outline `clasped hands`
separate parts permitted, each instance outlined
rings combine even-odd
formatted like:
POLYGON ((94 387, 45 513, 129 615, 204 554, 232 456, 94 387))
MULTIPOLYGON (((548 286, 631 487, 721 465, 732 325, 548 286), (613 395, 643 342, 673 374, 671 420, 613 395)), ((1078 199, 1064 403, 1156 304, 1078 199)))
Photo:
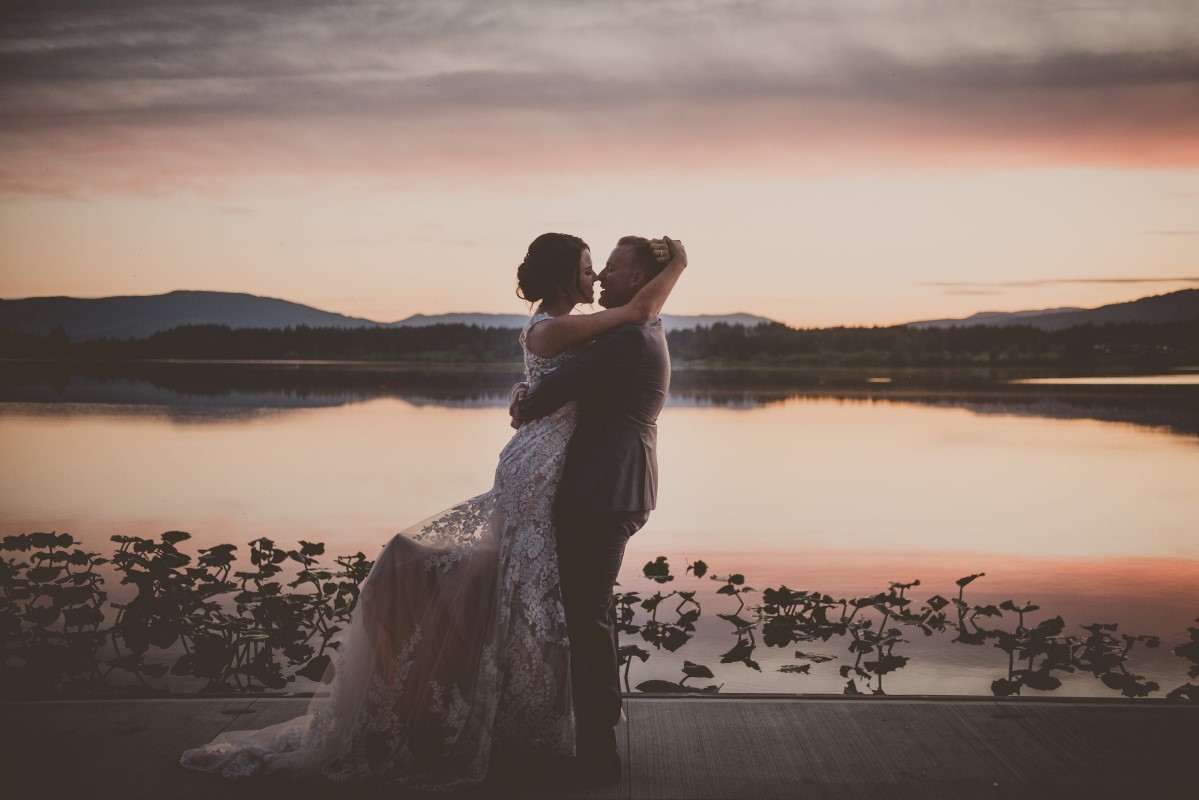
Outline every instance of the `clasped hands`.
POLYGON ((513 386, 509 396, 509 410, 511 427, 518 430, 525 422, 520 413, 520 402, 527 396, 529 389, 529 384, 525 382, 520 382, 513 386))
POLYGON ((650 246, 654 256, 660 263, 668 263, 674 259, 681 258, 686 265, 686 252, 681 241, 672 239, 669 236, 650 240, 650 246))

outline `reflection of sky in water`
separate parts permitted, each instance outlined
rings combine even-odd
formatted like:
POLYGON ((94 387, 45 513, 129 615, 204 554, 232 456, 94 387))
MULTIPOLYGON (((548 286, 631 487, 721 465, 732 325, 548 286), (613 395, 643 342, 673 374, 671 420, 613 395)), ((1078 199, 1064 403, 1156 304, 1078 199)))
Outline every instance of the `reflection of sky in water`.
POLYGON ((1016 380, 1012 383, 1025 384, 1050 385, 1127 385, 1138 386, 1193 385, 1199 385, 1199 373, 1186 374, 1102 377, 1037 378, 1016 380))
MULTIPOLYGON (((795 396, 751 409, 679 404, 666 408, 660 423, 661 504, 649 525, 663 544, 685 544, 695 552, 727 549, 732 540, 743 550, 788 553, 811 547, 874 551, 912 548, 1060 557, 1137 556, 1199 557, 1199 494, 1193 490, 1199 452, 1194 439, 1147 427, 1032 415, 1056 409, 944 400, 944 405, 795 396)), ((490 486, 498 452, 511 434, 502 405, 454 405, 422 397, 372 399, 272 413, 256 405, 194 425, 179 425, 161 405, 0 404, 0 447, 13 457, 4 458, 0 517, 7 531, 70 522, 81 535, 96 527, 147 534, 173 528, 189 529, 202 541, 292 531, 367 548, 388 534, 490 486)))
MULTIPOLYGON (((1121 630, 1179 638, 1199 611, 1194 585, 1199 584, 1199 494, 1193 489, 1199 461, 1195 438, 1152 426, 1152 414, 1137 425, 1074 417, 1080 409, 1050 398, 1016 403, 949 396, 924 400, 780 396, 765 405, 751 400, 731 407, 687 394, 672 400, 660 422, 661 506, 631 544, 624 577, 632 587, 645 560, 666 553, 680 574, 686 559, 705 558, 717 572, 742 571, 758 588, 781 584, 836 593, 883 591, 889 580, 922 579, 916 598, 954 591, 953 578, 986 570, 967 596, 978 601, 1033 599, 1071 624, 1118 620, 1121 630)), ((254 393, 201 404, 209 410, 191 415, 175 402, 0 403, 0 533, 66 530, 100 546, 111 534, 154 535, 170 529, 189 530, 196 548, 268 535, 282 542, 325 541, 333 554, 361 550, 371 557, 392 533, 490 487, 497 455, 510 434, 502 399, 484 393, 460 398, 414 393, 404 397, 304 396, 266 407, 254 393)), ((912 666, 889 678, 888 690, 984 693, 1006 659, 997 650, 912 641, 912 666), (946 660, 956 664, 952 677, 936 666, 946 660)), ((728 690, 840 691, 834 664, 814 667, 812 676, 780 676, 773 668, 791 662, 792 650, 758 651, 765 673, 727 666, 717 672, 728 690)), ((713 620, 710 636, 685 647, 678 657, 715 665, 714 649, 731 647, 722 622, 713 620)), ((1141 668, 1161 670, 1167 688, 1185 664, 1162 647, 1141 668)), ((677 679, 674 661, 653 660, 634 676, 677 679)), ((1094 688, 1080 683, 1067 693, 1088 694, 1094 688)))

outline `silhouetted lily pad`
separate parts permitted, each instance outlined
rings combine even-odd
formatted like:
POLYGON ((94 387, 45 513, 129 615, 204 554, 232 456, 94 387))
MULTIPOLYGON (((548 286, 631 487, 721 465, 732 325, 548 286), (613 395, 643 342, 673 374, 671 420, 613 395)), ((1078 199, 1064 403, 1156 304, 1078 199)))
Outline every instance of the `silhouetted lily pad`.
POLYGON ((1174 689, 1166 695, 1168 700, 1176 701, 1180 700, 1195 703, 1199 703, 1199 685, 1187 683, 1174 689))
POLYGON ((647 563, 643 568, 643 573, 645 577, 659 583, 665 583, 673 580, 667 560, 665 556, 658 556, 655 561, 647 563))
POLYGON ((1155 682, 1145 680, 1143 676, 1116 672, 1110 672, 1101 676, 1102 682, 1109 687, 1120 691, 1125 697, 1143 697, 1158 689, 1159 685, 1155 682))
POLYGON ((48 582, 54 580, 63 572, 63 568, 59 567, 37 567, 29 570, 28 575, 29 579, 36 582, 48 582))
POLYGON ((785 665, 776 670, 783 673, 796 674, 809 674, 812 664, 804 664, 802 665, 785 665))
POLYGON ((885 655, 875 662, 866 662, 864 666, 871 672, 880 675, 887 674, 906 665, 909 659, 905 656, 885 655))
POLYGON ((295 675, 314 681, 318 681, 322 679, 326 670, 330 667, 332 662, 330 656, 323 654, 314 658, 305 666, 301 669, 296 671, 295 675))
POLYGON ((635 657, 644 663, 650 657, 650 653, 635 645, 624 645, 619 648, 619 654, 622 661, 635 657))
POLYGON ((635 687, 638 691, 648 693, 691 693, 693 690, 678 683, 662 680, 651 680, 640 683, 635 687))
POLYGON ((1061 687, 1061 681, 1056 677, 1044 671, 1029 671, 1025 670, 1018 673, 1023 685, 1038 691, 1051 691, 1061 687))
POLYGON ((28 535, 28 542, 31 547, 44 548, 57 546, 58 542, 58 537, 56 532, 36 532, 28 535))

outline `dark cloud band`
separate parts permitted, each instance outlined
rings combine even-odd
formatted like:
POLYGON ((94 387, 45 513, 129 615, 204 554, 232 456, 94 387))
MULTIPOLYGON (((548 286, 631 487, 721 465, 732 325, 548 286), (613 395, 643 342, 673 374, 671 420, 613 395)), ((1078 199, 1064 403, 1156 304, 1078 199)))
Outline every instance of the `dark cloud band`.
POLYGON ((941 281, 919 282, 915 285, 948 289, 955 293, 973 292, 991 289, 1030 288, 1045 286, 1062 285, 1097 284, 1102 285, 1147 284, 1199 285, 1199 276, 1163 277, 1139 277, 1128 277, 1077 278, 1045 279, 1014 281, 982 281, 978 282, 966 281, 941 281))
POLYGON ((915 152, 939 158, 972 151, 993 159, 1199 165, 1199 50, 1191 0, 1106 4, 1060 1, 1051 15, 1037 4, 849 0, 804 10, 782 1, 671 0, 653 5, 572 0, 355 0, 333 4, 316 0, 106 0, 102 3, 42 0, 9 6, 0 17, 0 102, 6 117, 0 132, 0 189, 22 191, 45 183, 38 161, 54 159, 85 180, 76 166, 96 150, 130 153, 125 175, 160 167, 175 154, 205 154, 194 162, 207 174, 223 159, 230 173, 278 168, 282 152, 299 165, 318 161, 346 171, 381 170, 375 153, 417 154, 386 167, 400 173, 420 164, 477 169, 503 159, 537 165, 544 154, 614 164, 747 158, 888 157, 898 163, 915 152))

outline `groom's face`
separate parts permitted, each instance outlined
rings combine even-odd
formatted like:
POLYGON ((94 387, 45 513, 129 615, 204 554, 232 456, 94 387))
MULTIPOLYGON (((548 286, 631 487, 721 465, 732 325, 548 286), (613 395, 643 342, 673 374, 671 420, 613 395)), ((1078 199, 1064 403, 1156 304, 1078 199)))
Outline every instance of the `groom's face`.
POLYGON ((644 282, 644 274, 634 267, 633 250, 628 246, 618 246, 611 253, 605 267, 597 277, 602 286, 602 290, 598 300, 599 305, 609 309, 626 305, 635 295, 644 282))

